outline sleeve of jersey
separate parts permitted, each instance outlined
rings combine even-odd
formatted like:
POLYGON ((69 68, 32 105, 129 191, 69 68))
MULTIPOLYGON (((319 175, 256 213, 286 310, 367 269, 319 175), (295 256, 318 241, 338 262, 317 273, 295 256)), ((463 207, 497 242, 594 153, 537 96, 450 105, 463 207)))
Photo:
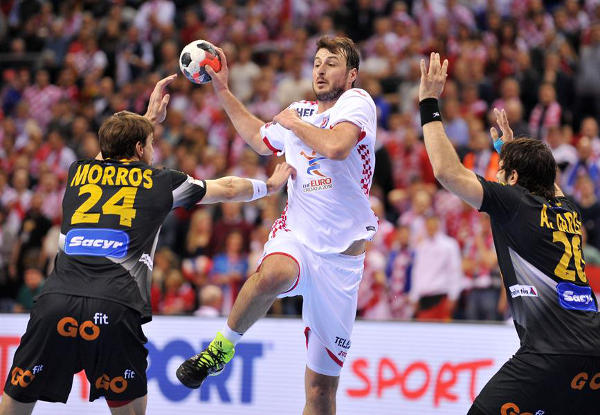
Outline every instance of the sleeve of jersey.
POLYGON ((361 141, 365 138, 370 125, 374 132, 376 128, 376 110, 375 105, 371 98, 366 92, 359 90, 352 90, 345 93, 336 104, 336 110, 332 112, 329 124, 331 128, 342 122, 351 122, 360 128, 361 132, 358 138, 357 142, 361 141))
POLYGON ((287 130, 278 124, 273 122, 270 122, 265 124, 260 128, 260 132, 262 139, 265 144, 276 156, 280 156, 284 154, 285 150, 284 145, 285 136, 287 130))
POLYGON ((206 182, 203 180, 197 180, 186 174, 173 170, 172 172, 172 186, 173 208, 182 207, 189 209, 200 201, 204 196, 206 192, 206 182))
POLYGON ((506 223, 512 220, 517 214, 521 204, 522 194, 516 187, 489 181, 478 175, 477 177, 482 185, 484 191, 482 204, 479 211, 488 213, 493 219, 501 223, 506 223))

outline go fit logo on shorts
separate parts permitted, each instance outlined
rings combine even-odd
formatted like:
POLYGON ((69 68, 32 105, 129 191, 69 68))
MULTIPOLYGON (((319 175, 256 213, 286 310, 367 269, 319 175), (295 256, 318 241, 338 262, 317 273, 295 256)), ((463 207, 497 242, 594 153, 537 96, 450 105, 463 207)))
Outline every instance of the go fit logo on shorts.
POLYGON ((501 415, 544 415, 547 413, 543 410, 539 410, 534 413, 536 414, 529 412, 520 412, 520 411, 519 407, 514 403, 512 402, 508 402, 501 406, 501 415))
POLYGON ((78 332, 81 338, 88 341, 92 341, 99 337, 100 332, 100 328, 90 320, 85 321, 79 325, 78 321, 72 317, 64 317, 57 323, 57 333, 64 337, 76 337, 78 332))
POLYGON ((98 389, 103 389, 107 391, 110 389, 113 392, 119 394, 127 389, 128 382, 121 376, 115 377, 110 379, 108 375, 102 374, 95 382, 95 387, 98 389))
POLYGON ((19 386, 23 388, 27 387, 34 379, 36 374, 41 372, 43 368, 43 365, 38 365, 34 367, 32 371, 28 370, 24 370, 20 368, 15 366, 11 372, 11 376, 10 381, 13 386, 19 386))

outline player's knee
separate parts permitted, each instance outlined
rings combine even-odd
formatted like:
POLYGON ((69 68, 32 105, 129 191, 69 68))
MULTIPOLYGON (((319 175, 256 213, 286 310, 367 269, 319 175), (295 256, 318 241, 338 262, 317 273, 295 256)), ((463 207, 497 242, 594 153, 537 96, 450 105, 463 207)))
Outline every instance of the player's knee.
POLYGON ((282 270, 276 269, 270 269, 264 270, 260 269, 255 276, 257 279, 258 288, 260 292, 265 293, 278 294, 288 289, 295 279, 296 277, 282 270))
POLYGON ((266 259, 255 276, 260 292, 267 293, 278 294, 288 289, 294 283, 298 276, 299 270, 297 264, 288 258, 277 258, 277 256, 267 257, 266 259))

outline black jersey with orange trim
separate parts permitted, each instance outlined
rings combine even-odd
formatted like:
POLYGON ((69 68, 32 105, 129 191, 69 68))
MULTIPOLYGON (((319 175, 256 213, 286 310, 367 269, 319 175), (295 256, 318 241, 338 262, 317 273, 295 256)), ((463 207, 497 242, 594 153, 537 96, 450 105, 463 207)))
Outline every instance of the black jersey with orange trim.
POLYGON ((488 181, 478 176, 485 193, 480 211, 490 214, 495 247, 515 325, 521 342, 520 352, 600 356, 600 317, 597 300, 585 274, 585 263, 581 246, 581 215, 574 203, 565 197, 559 197, 550 201, 533 194, 519 185, 510 186, 488 181))
POLYGON ((84 296, 111 300, 133 308, 141 313, 144 322, 151 320, 150 292, 153 258, 160 229, 166 216, 173 208, 181 206, 188 208, 200 201, 205 195, 206 183, 174 170, 154 168, 140 161, 82 160, 73 163, 70 167, 62 206, 63 214, 58 254, 56 258, 55 267, 44 287, 41 295, 55 293, 84 296))

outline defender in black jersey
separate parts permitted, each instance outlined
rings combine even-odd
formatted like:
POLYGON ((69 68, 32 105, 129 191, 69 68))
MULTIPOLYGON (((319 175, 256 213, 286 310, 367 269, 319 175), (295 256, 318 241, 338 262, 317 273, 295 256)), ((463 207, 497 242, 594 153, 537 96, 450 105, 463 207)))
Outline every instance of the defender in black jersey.
POLYGON ((127 112, 120 112, 107 119, 100 128, 99 139, 103 160, 79 160, 70 166, 63 203, 63 219, 55 267, 32 311, 27 330, 15 355, 5 387, 0 414, 30 414, 36 401, 66 402, 71 388, 73 375, 84 368, 90 384, 90 402, 104 395, 112 412, 143 414, 146 406, 146 340, 141 325, 151 320, 150 291, 153 257, 161 225, 169 212, 176 207, 190 208, 197 203, 255 199, 277 191, 285 184, 292 171, 289 165, 281 163, 267 182, 230 177, 213 180, 196 180, 185 174, 171 169, 158 169, 151 166, 153 151, 153 122, 164 120, 168 98, 164 90, 174 76, 159 81, 152 96, 146 117, 127 112))
POLYGON ((556 164, 551 152, 543 142, 529 138, 514 139, 504 111, 495 110, 498 123, 503 135, 501 140, 495 128, 490 130, 500 149, 498 183, 485 180, 463 166, 445 133, 436 101, 443 89, 448 62, 441 64, 439 54, 431 53, 429 71, 421 61, 420 107, 426 148, 437 179, 448 189, 476 208, 490 215, 495 246, 506 291, 521 346, 514 356, 494 375, 475 400, 468 414, 591 415, 600 413, 600 317, 597 300, 587 280, 581 245, 581 216, 576 206, 567 199, 555 184, 556 164))

